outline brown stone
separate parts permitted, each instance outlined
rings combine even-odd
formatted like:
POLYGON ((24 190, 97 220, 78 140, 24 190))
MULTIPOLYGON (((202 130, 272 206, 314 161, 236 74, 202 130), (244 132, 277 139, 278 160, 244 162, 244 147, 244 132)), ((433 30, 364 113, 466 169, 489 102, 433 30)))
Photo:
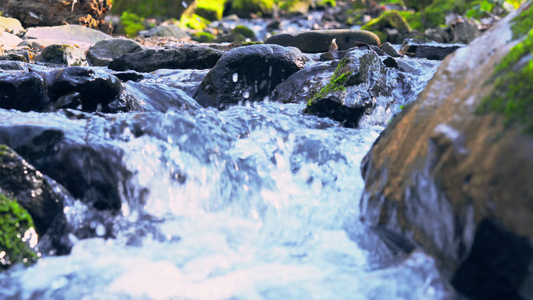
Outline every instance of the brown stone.
POLYGON ((14 0, 9 0, 7 4, 7 13, 11 16, 20 20, 24 27, 47 26, 53 26, 71 24, 76 24, 100 30, 106 33, 112 33, 112 28, 109 23, 105 22, 104 17, 111 7, 110 0, 24 0, 20 1, 14 0))
MULTIPOLYGON (((511 14, 467 47, 459 49, 444 60, 436 74, 416 101, 406 106, 381 135, 363 161, 362 171, 366 187, 361 203, 362 220, 370 226, 403 237, 436 258, 441 270, 461 292, 472 299, 533 299, 533 182, 530 177, 533 172, 533 137, 524 131, 520 124, 508 124, 505 115, 492 112, 480 113, 479 108, 484 98, 495 96, 495 68, 520 40, 513 40, 510 28, 511 19, 517 14, 511 14)), ((521 88, 531 87, 529 82, 521 88)), ((530 8, 524 4, 522 11, 530 8)))

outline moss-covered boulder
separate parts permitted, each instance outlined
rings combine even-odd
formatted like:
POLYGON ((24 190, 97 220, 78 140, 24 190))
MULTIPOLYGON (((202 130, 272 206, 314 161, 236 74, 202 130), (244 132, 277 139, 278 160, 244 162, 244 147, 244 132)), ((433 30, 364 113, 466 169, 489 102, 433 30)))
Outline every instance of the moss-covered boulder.
POLYGON ((531 25, 533 15, 530 0, 521 9, 507 17, 482 36, 446 58, 433 78, 415 102, 406 106, 381 135, 363 161, 362 171, 365 182, 365 191, 361 201, 362 220, 367 224, 392 236, 402 237, 434 257, 443 273, 459 291, 471 299, 533 299, 533 186, 530 175, 533 171, 533 107, 531 83, 533 79, 533 33, 531 25))
POLYGON ((32 247, 36 246, 37 235, 33 228, 33 222, 31 217, 27 211, 22 207, 18 203, 15 199, 9 199, 0 193, 0 269, 4 270, 17 263, 21 263, 30 264, 37 261, 38 257, 35 251, 32 247))
POLYGON ((378 18, 372 20, 368 23, 361 27, 362 30, 366 30, 371 31, 378 35, 382 43, 387 41, 396 44, 401 43, 406 35, 411 31, 411 27, 404 18, 400 15, 398 11, 394 10, 387 10, 378 18))
POLYGON ((195 0, 185 0, 181 1, 167 0, 113 0, 112 14, 120 15, 124 12, 133 13, 142 17, 153 17, 158 16, 179 19, 183 13, 195 0))
POLYGON ((194 5, 196 6, 195 11, 196 14, 210 21, 220 20, 222 18, 224 11, 226 0, 197 0, 194 5))
POLYGON ((251 14, 267 15, 271 15, 273 13, 273 9, 274 1, 272 0, 233 0, 231 7, 231 12, 236 14, 240 17, 245 18, 249 18, 251 14))

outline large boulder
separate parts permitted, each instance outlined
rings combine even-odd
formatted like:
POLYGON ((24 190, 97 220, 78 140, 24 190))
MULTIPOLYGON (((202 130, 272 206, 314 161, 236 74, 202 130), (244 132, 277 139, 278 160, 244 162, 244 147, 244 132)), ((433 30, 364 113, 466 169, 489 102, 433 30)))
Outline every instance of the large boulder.
POLYGON ((335 39, 339 50, 347 50, 361 44, 362 43, 379 46, 381 42, 378 36, 370 31, 358 30, 314 30, 295 33, 294 34, 288 33, 277 34, 272 36, 265 40, 265 44, 275 44, 283 46, 290 46, 295 47, 306 53, 314 53, 325 52, 329 50, 332 40, 335 39))
POLYGON ((0 32, 8 32, 16 35, 20 35, 23 34, 24 30, 20 21, 14 18, 9 18, 1 16, 0 17, 0 32))
POLYGON ((471 299, 533 299, 533 185, 530 177, 533 172, 533 107, 531 82, 533 78, 533 32, 530 25, 533 17, 530 1, 467 46, 460 49, 445 59, 437 73, 415 102, 406 106, 381 135, 363 161, 361 170, 365 181, 365 191, 361 201, 361 217, 365 223, 390 236, 395 236, 420 247, 435 258, 442 272, 459 291, 471 299))
POLYGON ((21 21, 22 25, 26 27, 47 26, 53 26, 69 24, 76 24, 95 29, 108 33, 112 33, 112 27, 103 19, 111 7, 111 1, 103 0, 86 0, 82 1, 68 0, 7 0, 7 8, 6 12, 11 16, 21 21))
POLYGON ((110 62, 109 68, 117 71, 134 70, 140 72, 149 72, 161 69, 208 69, 213 67, 225 52, 204 46, 192 44, 187 44, 180 47, 172 49, 161 49, 159 50, 149 49, 133 53, 127 53, 110 62))
POLYGON ((112 39, 112 36, 93 29, 78 25, 61 25, 63 26, 37 27, 29 28, 25 34, 23 39, 30 40, 34 39, 51 40, 57 40, 70 41, 70 43, 74 43, 78 42, 90 44, 94 44, 100 41, 108 39, 112 39))
POLYGON ((213 69, 205 76, 194 96, 195 100, 201 105, 205 107, 211 106, 221 108, 231 104, 236 104, 242 101, 261 101, 270 96, 271 92, 282 82, 294 73, 305 67, 305 58, 299 50, 273 45, 256 44, 233 49, 223 56, 213 69))
POLYGON ((374 51, 369 49, 353 49, 346 54, 338 64, 336 69, 326 86, 321 89, 308 100, 305 112, 322 117, 328 117, 334 120, 341 122, 344 126, 353 128, 358 127, 360 119, 366 114, 370 113, 371 109, 376 105, 378 96, 390 96, 392 92, 396 87, 397 80, 393 73, 394 71, 388 69, 374 51))

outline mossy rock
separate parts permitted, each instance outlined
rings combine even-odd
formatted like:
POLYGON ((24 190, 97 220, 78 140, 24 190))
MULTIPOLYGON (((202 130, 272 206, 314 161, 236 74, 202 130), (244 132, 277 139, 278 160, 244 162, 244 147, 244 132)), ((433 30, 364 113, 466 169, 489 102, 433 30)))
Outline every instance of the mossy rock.
MULTIPOLYGON (((5 270, 14 264, 22 262, 28 265, 38 260, 38 257, 34 250, 27 243, 28 236, 27 232, 33 230, 33 220, 27 211, 14 199, 9 199, 0 193, 0 268, 5 270)), ((0 152, 5 150, 0 145, 0 152)), ((33 231, 35 235, 37 234, 33 231)))
POLYGON ((335 7, 336 5, 336 1, 334 0, 320 0, 316 2, 316 6, 319 7, 335 7))
POLYGON ((272 0, 234 0, 231 7, 231 11, 236 14, 240 17, 245 18, 249 18, 251 14, 266 15, 270 15, 273 13, 273 9, 274 1, 272 0))
POLYGON ((222 0, 199 0, 195 2, 196 8, 195 13, 200 16, 210 21, 220 20, 222 18, 226 1, 222 0))
POLYGON ((215 35, 211 33, 203 31, 201 32, 193 33, 191 36, 192 39, 201 43, 207 43, 211 42, 215 39, 215 35))
POLYGON ((512 48, 505 58, 502 60, 495 70, 493 78, 494 82, 494 91, 488 96, 483 99, 482 105, 478 108, 477 112, 482 114, 492 112, 505 115, 505 126, 520 126, 525 134, 533 135, 533 99, 531 95, 533 94, 533 88, 531 84, 533 80, 533 30, 531 24, 533 21, 533 10, 529 9, 519 16, 511 27, 515 38, 519 38, 523 40, 512 48), (524 28, 530 28, 529 32, 524 35, 524 28))
POLYGON ((426 7, 421 14, 421 23, 427 28, 433 28, 445 24, 445 18, 449 13, 463 14, 470 8, 475 1, 467 0, 466 1, 460 0, 435 0, 432 4, 426 7))
POLYGON ((189 15, 184 13, 181 17, 180 22, 180 27, 194 29, 198 30, 202 30, 206 28, 211 22, 208 20, 196 14, 189 15))
POLYGON ((142 17, 154 17, 159 16, 171 18, 180 18, 183 13, 194 1, 192 0, 182 0, 178 1, 172 0, 113 0, 112 13, 115 14, 120 15, 124 12, 134 13, 142 17))
POLYGON ((141 17, 134 13, 123 12, 120 18, 120 23, 117 32, 122 33, 126 33, 129 37, 133 37, 137 36, 139 32, 145 29, 144 22, 144 18, 141 17))
POLYGON ((231 31, 236 34, 240 34, 246 38, 251 38, 249 39, 255 40, 256 37, 254 32, 250 29, 247 27, 243 25, 238 25, 231 31))
POLYGON ((397 10, 387 10, 378 18, 372 20, 368 23, 361 27, 362 30, 366 30, 374 32, 379 37, 382 42, 389 41, 394 43, 396 41, 390 41, 387 33, 387 29, 397 29, 400 34, 404 35, 410 32, 411 28, 408 23, 397 10))

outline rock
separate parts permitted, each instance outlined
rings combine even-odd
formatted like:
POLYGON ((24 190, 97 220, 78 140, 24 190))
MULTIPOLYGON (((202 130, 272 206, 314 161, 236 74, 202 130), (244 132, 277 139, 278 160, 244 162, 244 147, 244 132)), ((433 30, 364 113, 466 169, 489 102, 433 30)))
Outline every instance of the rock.
POLYGON ((119 79, 113 75, 96 73, 93 69, 78 67, 70 67, 64 69, 54 70, 43 76, 46 78, 48 95, 52 100, 54 109, 65 108, 76 108, 81 105, 81 110, 89 112, 100 111, 107 111, 114 112, 107 106, 120 96, 123 89, 123 85, 119 79), (67 99, 61 97, 68 97, 67 99))
POLYGON ((357 46, 361 43, 364 43, 372 45, 380 45, 380 38, 372 32, 360 30, 314 30, 312 31, 306 31, 293 34, 286 33, 273 35, 265 41, 265 44, 275 44, 283 46, 290 46, 295 47, 306 53, 310 53, 327 52, 333 39, 336 39, 339 50, 345 50, 357 46))
POLYGON ((460 43, 468 44, 478 36, 480 35, 479 31, 475 23, 468 19, 461 18, 456 21, 450 25, 454 35, 453 40, 460 43))
POLYGON ((295 73, 277 86, 273 92, 269 100, 273 101, 287 103, 302 103, 311 98, 316 94, 324 87, 325 87, 330 80, 335 70, 336 66, 330 62, 322 62, 303 69, 295 73))
POLYGON ((231 12, 242 18, 250 18, 251 14, 259 14, 265 16, 270 16, 273 12, 273 1, 269 0, 233 0, 231 3, 231 12))
POLYGON ((131 175, 122 164, 123 151, 101 139, 105 135, 102 131, 104 127, 102 118, 82 114, 74 115, 68 112, 66 116, 52 114, 43 119, 41 114, 26 114, 22 116, 13 114, 4 114, 0 120, 0 144, 6 144, 41 172, 49 176, 66 188, 73 196, 92 207, 101 210, 116 212, 120 210, 121 202, 119 191, 123 188, 118 186, 131 175))
POLYGON ((109 68, 117 71, 134 70, 140 72, 150 72, 155 70, 164 68, 169 69, 208 69, 213 67, 225 52, 201 45, 191 44, 186 44, 178 48, 172 49, 162 49, 158 50, 150 49, 134 53, 127 53, 109 63, 109 68))
POLYGON ((354 128, 358 127, 360 120, 364 114, 368 114, 376 104, 376 98, 380 95, 390 95, 395 86, 393 82, 394 78, 388 76, 388 70, 378 56, 373 50, 363 50, 355 49, 348 52, 339 63, 334 73, 325 87, 315 94, 307 102, 306 113, 312 114, 322 117, 327 117, 340 122, 345 126, 354 128))
POLYGON ((443 28, 439 26, 433 29, 427 29, 424 34, 424 37, 438 43, 448 43, 452 41, 454 39, 452 30, 449 27, 443 28))
POLYGON ((87 59, 90 64, 94 66, 108 66, 111 61, 114 60, 127 53, 135 53, 144 50, 143 46, 137 42, 129 39, 122 39, 118 38, 116 39, 111 39, 103 40, 98 42, 88 50, 87 55, 87 59))
POLYGON ((45 234, 53 221, 57 218, 63 215, 63 196, 54 191, 55 183, 49 183, 53 180, 44 175, 27 162, 10 148, 0 144, 0 189, 1 193, 10 198, 16 198, 18 203, 29 212, 34 222, 36 231, 40 236, 45 234))
POLYGON ((24 37, 25 40, 37 39, 42 40, 70 41, 66 44, 79 43, 84 43, 93 45, 98 42, 103 40, 112 39, 112 36, 93 29, 78 25, 62 25, 64 26, 39 27, 29 28, 24 37))
POLYGON ((26 70, 29 68, 28 67, 25 63, 18 61, 10 61, 0 60, 0 70, 6 71, 9 70, 26 70))
POLYGON ((446 56, 460 48, 466 46, 463 44, 442 44, 417 38, 413 39, 405 39, 402 45, 400 53, 413 57, 425 58, 433 60, 443 60, 446 56))
POLYGON ((41 111, 48 107, 50 100, 45 94, 46 86, 43 77, 36 73, 25 71, 12 71, 8 72, 0 72, 0 108, 7 109, 14 109, 22 111, 41 111))
POLYGON ((156 26, 145 32, 140 32, 140 35, 142 35, 145 37, 173 37, 178 39, 187 38, 188 38, 188 36, 179 26, 175 25, 169 25, 165 26, 156 26))
POLYGON ((193 98, 201 105, 205 107, 212 106, 220 108, 243 101, 261 101, 271 93, 277 86, 291 75, 305 66, 305 60, 300 51, 276 45, 269 45, 257 44, 233 49, 223 56, 213 69, 207 73, 195 94, 193 98))
POLYGON ((22 39, 15 35, 7 32, 0 32, 0 49, 2 48, 4 49, 14 47, 18 45, 22 42, 22 39))
POLYGON ((72 66, 87 66, 86 56, 83 50, 71 45, 67 44, 57 45, 59 44, 56 44, 45 47, 39 55, 35 57, 35 61, 72 66))
POLYGON ((392 57, 400 57, 402 56, 389 42, 385 42, 387 43, 384 43, 380 46, 381 50, 385 52, 388 55, 392 57))
POLYGON ((179 110, 196 110, 202 108, 197 102, 183 91, 177 88, 173 88, 163 84, 159 84, 151 82, 147 83, 133 82, 129 82, 125 84, 125 97, 130 97, 130 101, 136 103, 137 110, 142 111, 154 111, 165 112, 172 108, 175 108, 179 110))
POLYGON ((0 193, 0 227, 2 231, 2 237, 0 240, 0 249, 2 249, 2 256, 0 259, 0 270, 5 270, 17 263, 25 263, 29 265, 35 262, 38 258, 35 249, 25 242, 26 234, 32 234, 33 238, 37 238, 35 232, 32 233, 33 225, 31 217, 25 209, 19 205, 17 201, 6 197, 0 193))
POLYGON ((53 111, 63 108, 73 108, 91 112, 99 111, 110 112, 118 112, 112 107, 113 102, 118 100, 123 89, 122 84, 119 79, 110 74, 98 73, 91 69, 79 67, 70 67, 70 68, 51 70, 8 71, 0 73, 0 108, 24 111, 53 111))
POLYGON ((50 0, 8 0, 7 7, 7 13, 11 16, 21 21, 22 25, 26 27, 45 26, 53 26, 69 24, 77 24, 91 28, 100 30, 106 33, 112 33, 112 27, 103 19, 111 6, 111 1, 92 0, 76 1, 50 0))
POLYGON ((0 17, 0 32, 7 32, 16 35, 21 35, 23 34, 25 30, 19 20, 18 20, 14 18, 9 18, 1 16, 0 17))
POLYGON ((159 0, 155 1, 137 0, 113 0, 113 14, 120 15, 124 12, 134 13, 135 14, 142 17, 149 17, 160 16, 162 17, 179 19, 186 9, 194 3, 194 0, 184 0, 180 1, 170 0, 159 0))
POLYGON ((438 71, 415 102, 405 107, 402 111, 382 133, 362 162, 361 171, 365 180, 365 189, 361 202, 361 216, 365 223, 374 228, 381 228, 418 246, 435 258, 441 271, 461 293, 470 299, 533 299, 533 191, 530 175, 533 171, 533 122, 530 115, 533 110, 531 79, 532 71, 533 32, 528 24, 533 16, 530 0, 516 12, 512 13, 468 46, 458 50, 443 61, 438 71))
POLYGON ((404 37, 411 31, 411 28, 405 19, 400 15, 398 11, 394 10, 387 10, 378 18, 374 19, 360 28, 363 30, 367 30, 376 33, 382 42, 388 41, 394 44, 398 44, 403 42, 404 37))

